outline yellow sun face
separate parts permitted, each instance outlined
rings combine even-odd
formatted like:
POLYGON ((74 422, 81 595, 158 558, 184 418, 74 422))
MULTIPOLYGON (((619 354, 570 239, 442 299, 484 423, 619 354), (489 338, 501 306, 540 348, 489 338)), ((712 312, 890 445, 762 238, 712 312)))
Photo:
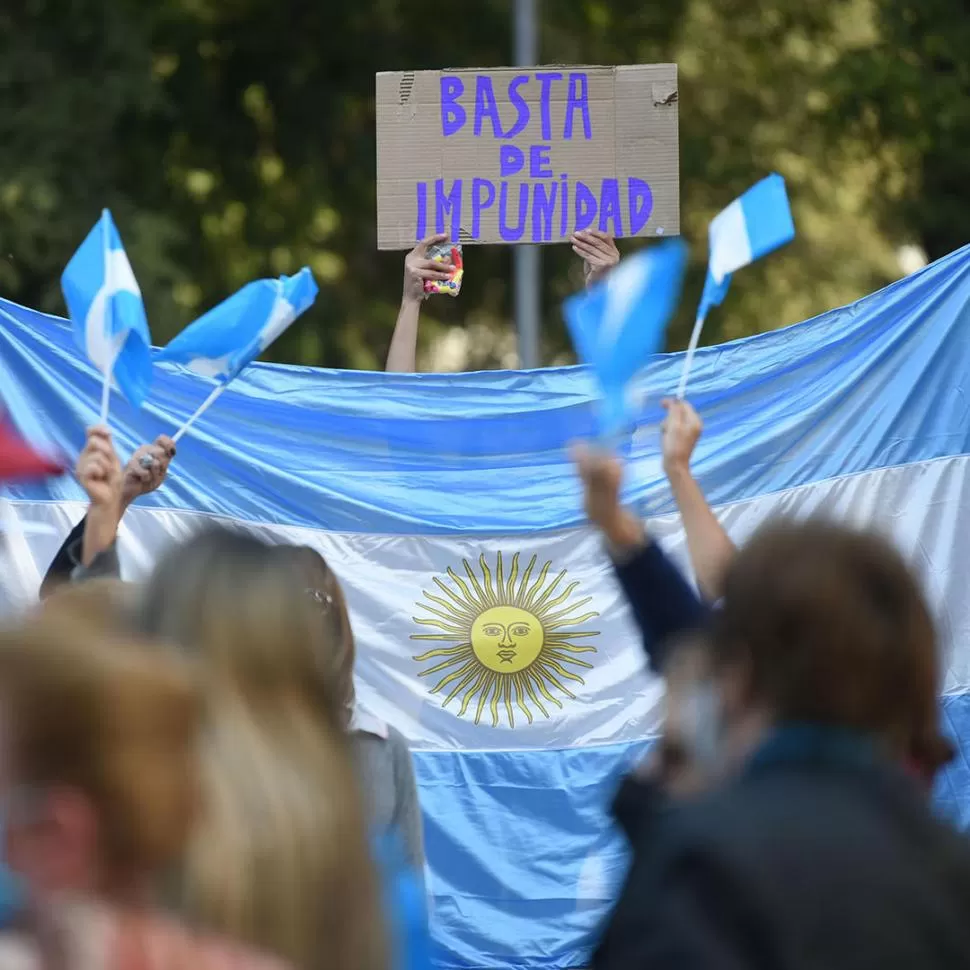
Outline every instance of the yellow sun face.
POLYGON ((474 619, 471 629, 471 645, 476 658, 486 667, 499 673, 517 673, 529 667, 539 657, 543 644, 543 629, 538 619, 526 610, 512 606, 491 607, 474 619))
POLYGON ((452 644, 434 648, 413 658, 417 662, 440 661, 418 675, 426 678, 440 675, 430 693, 443 694, 442 707, 460 699, 457 715, 463 718, 476 700, 474 722, 479 723, 488 704, 493 727, 498 725, 502 713, 510 727, 514 727, 516 707, 531 724, 536 711, 549 718, 547 704, 562 708, 562 703, 552 691, 575 700, 575 696, 563 681, 585 684, 577 671, 593 667, 579 655, 595 653, 597 648, 575 642, 598 636, 597 632, 576 628, 599 614, 580 611, 592 598, 575 598, 578 582, 562 586, 567 574, 565 569, 549 580, 550 561, 535 576, 537 557, 533 556, 520 576, 518 553, 513 557, 508 577, 504 573, 502 554, 497 555, 494 575, 484 555, 479 558, 480 573, 463 560, 465 578, 449 567, 447 583, 436 577, 434 582, 441 596, 424 590, 424 600, 415 605, 428 616, 413 618, 415 623, 439 631, 412 635, 411 640, 437 641, 452 644))

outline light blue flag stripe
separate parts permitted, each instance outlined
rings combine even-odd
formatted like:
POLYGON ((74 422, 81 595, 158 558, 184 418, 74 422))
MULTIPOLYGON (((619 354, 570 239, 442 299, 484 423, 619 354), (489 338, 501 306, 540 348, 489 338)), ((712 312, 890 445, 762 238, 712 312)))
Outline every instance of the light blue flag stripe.
MULTIPOLYGON (((518 372, 400 375, 253 364, 222 398, 217 433, 186 440, 179 452, 180 470, 163 492, 146 497, 144 505, 187 510, 205 507, 216 514, 259 522, 266 489, 279 497, 279 523, 400 534, 512 534, 570 527, 584 521, 578 484, 567 474, 569 442, 595 434, 596 385, 583 367, 518 372), (210 449, 217 448, 226 478, 237 486, 212 493, 210 449)), ((746 500, 795 486, 913 462, 970 453, 970 309, 970 246, 858 302, 793 327, 698 351, 692 398, 704 417, 706 432, 697 449, 695 468, 713 503, 746 500)), ((97 392, 62 321, 0 301, 0 379, 12 415, 26 430, 43 414, 51 446, 69 455, 79 451, 91 396, 97 392)), ((182 423, 212 388, 192 375, 159 367, 153 396, 140 414, 120 413, 123 446, 132 447, 182 423)), ((658 515, 675 510, 660 465, 659 432, 638 435, 630 448, 627 498, 658 515)), ((679 375, 683 354, 654 357, 636 383, 646 399, 636 418, 655 427, 664 416, 658 402, 679 375)), ((69 480, 56 484, 58 498, 84 499, 69 480)), ((22 487, 19 496, 51 497, 44 488, 22 487)))
POLYGON ((155 356, 159 362, 177 363, 196 373, 226 383, 232 380, 261 353, 315 301, 318 291, 310 269, 305 267, 292 277, 283 276, 276 280, 260 280, 249 283, 188 326, 155 356))
POLYGON ((69 262, 62 275, 62 290, 74 328, 77 345, 103 375, 110 371, 125 397, 137 408, 146 398, 152 380, 151 340, 141 293, 110 212, 104 209, 101 217, 69 262))
POLYGON ((620 263, 605 280, 588 291, 569 298, 563 305, 563 313, 580 361, 590 366, 603 394, 599 409, 599 430, 601 435, 617 435, 635 424, 637 403, 628 393, 630 382, 652 357, 663 349, 667 322, 675 311, 680 297, 687 257, 687 246, 680 240, 669 240, 657 246, 646 249, 620 263))

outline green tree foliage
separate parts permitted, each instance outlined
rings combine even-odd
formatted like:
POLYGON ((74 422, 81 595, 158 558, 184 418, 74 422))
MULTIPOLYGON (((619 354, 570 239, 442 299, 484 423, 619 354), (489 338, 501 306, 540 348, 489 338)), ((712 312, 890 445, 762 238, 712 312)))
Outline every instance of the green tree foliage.
MULTIPOLYGON (((477 0, 473 15, 445 18, 397 0, 341 4, 291 0, 18 0, 0 8, 0 295, 43 309, 62 313, 58 282, 61 269, 104 205, 112 208, 142 285, 155 338, 164 343, 188 321, 250 279, 311 266, 323 289, 316 305, 271 351, 277 359, 339 367, 380 367, 400 298, 403 254, 376 252, 374 76, 378 70, 504 65, 512 59, 510 0, 477 0)), ((900 274, 895 249, 904 242, 920 242, 933 257, 962 243, 963 149, 970 124, 966 23, 956 1, 831 0, 818 5, 796 0, 665 0, 579 0, 542 5, 542 60, 563 63, 677 62, 680 67, 682 226, 694 254, 683 309, 671 332, 671 346, 683 346, 702 284, 708 219, 754 180, 775 169, 788 179, 800 236, 788 250, 738 275, 726 304, 709 320, 708 342, 787 324, 865 294, 900 274)), ((462 295, 428 302, 423 345, 457 344, 463 366, 495 366, 514 350, 510 251, 502 246, 469 249, 462 295)), ((543 248, 544 361, 570 360, 558 304, 581 280, 567 246, 543 248)))

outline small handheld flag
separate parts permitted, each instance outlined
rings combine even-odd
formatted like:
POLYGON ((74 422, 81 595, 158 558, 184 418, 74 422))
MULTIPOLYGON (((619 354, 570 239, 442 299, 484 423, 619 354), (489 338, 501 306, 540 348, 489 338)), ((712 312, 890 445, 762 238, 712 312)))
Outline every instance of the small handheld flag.
POLYGON ((0 483, 31 480, 61 474, 64 470, 63 465, 52 458, 37 451, 20 436, 4 417, 2 406, 0 406, 0 483))
POLYGON ((22 435, 7 410, 4 400, 0 396, 0 484, 11 482, 32 480, 61 474, 65 469, 64 464, 51 455, 43 453, 32 446, 22 435))
POLYGON ((709 227, 709 260, 707 277, 686 356, 677 395, 683 399, 693 358, 707 314, 711 307, 721 304, 728 290, 733 273, 793 240, 795 232, 784 180, 779 174, 771 174, 749 189, 714 218, 709 227))
POLYGON ((663 349, 666 326, 678 305, 687 257, 687 245, 680 240, 669 240, 625 260, 601 283, 584 293, 572 296, 563 303, 563 313, 579 359, 592 368, 602 391, 601 433, 608 436, 620 433, 631 420, 631 404, 627 399, 627 389, 631 380, 650 358, 663 349))
POLYGON ((147 395, 152 376, 151 339, 141 293, 110 212, 104 209, 99 220, 69 262, 61 277, 62 290, 78 345, 104 376, 100 417, 100 423, 106 423, 110 388, 113 377, 124 396, 136 407, 140 407, 147 395))
POLYGON ((188 326, 157 354, 156 360, 180 364, 201 375, 214 378, 220 383, 174 437, 176 443, 221 394, 232 380, 312 305, 318 293, 318 287, 309 268, 305 267, 292 277, 282 276, 278 280, 262 279, 248 284, 188 326))

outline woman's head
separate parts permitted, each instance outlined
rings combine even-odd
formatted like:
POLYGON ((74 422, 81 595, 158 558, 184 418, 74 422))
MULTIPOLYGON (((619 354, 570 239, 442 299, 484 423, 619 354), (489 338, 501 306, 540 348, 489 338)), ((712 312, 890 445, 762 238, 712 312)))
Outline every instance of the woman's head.
POLYGON ((318 612, 322 636, 319 643, 323 650, 320 662, 327 671, 332 684, 334 695, 349 719, 354 706, 355 696, 353 675, 355 656, 354 639, 342 587, 322 554, 309 546, 287 547, 306 580, 306 593, 318 612))
POLYGON ((201 751, 203 810, 186 859, 182 906, 212 928, 279 955, 301 968, 351 966, 369 970, 383 964, 384 953, 376 878, 369 857, 360 796, 344 727, 344 697, 336 695, 329 662, 333 632, 327 608, 343 603, 321 579, 310 581, 308 568, 291 547, 271 546, 247 534, 216 529, 199 535, 169 552, 146 585, 143 614, 145 630, 160 640, 171 642, 200 658, 208 687, 208 718, 201 751))
POLYGON ((90 891, 109 895, 137 890, 183 851, 197 805, 197 734, 201 719, 201 699, 193 672, 184 661, 128 639, 116 639, 88 631, 84 624, 45 616, 0 634, 0 742, 3 759, 1 784, 7 801, 6 833, 10 866, 21 872, 36 891, 90 891))
POLYGON ((117 579, 90 579, 81 583, 69 583, 56 587, 41 603, 39 611, 42 616, 60 619, 67 623, 76 623, 91 631, 119 635, 130 635, 137 625, 140 588, 117 579))
POLYGON ((780 521, 762 528, 740 552, 730 567, 712 641, 714 661, 726 678, 728 709, 761 708, 774 722, 810 722, 857 731, 881 742, 902 758, 915 758, 935 770, 947 757, 948 745, 939 735, 937 697, 939 674, 935 634, 929 610, 917 582, 894 547, 879 536, 823 521, 794 522, 780 521))
POLYGON ((161 560, 146 587, 142 602, 142 627, 148 635, 202 657, 216 685, 249 696, 277 697, 287 693, 316 696, 321 711, 337 719, 339 710, 328 668, 319 659, 328 655, 326 632, 320 621, 320 606, 307 592, 306 576, 296 563, 291 547, 271 545, 245 532, 216 528, 199 534, 171 550, 161 560))

